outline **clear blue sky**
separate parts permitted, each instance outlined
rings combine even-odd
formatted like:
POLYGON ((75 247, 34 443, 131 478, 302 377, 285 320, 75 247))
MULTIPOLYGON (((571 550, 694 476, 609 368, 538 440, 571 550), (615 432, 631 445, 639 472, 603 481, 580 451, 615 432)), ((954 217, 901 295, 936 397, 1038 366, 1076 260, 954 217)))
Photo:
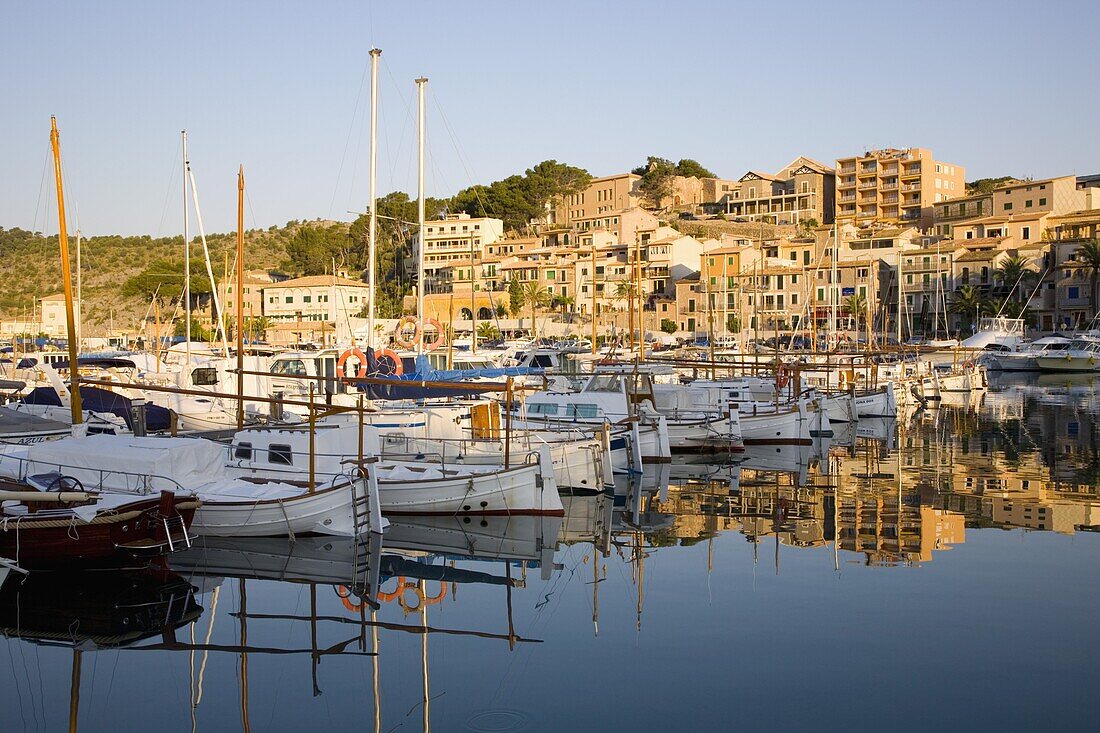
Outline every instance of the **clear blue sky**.
POLYGON ((177 233, 180 225, 179 130, 186 128, 208 231, 228 231, 235 227, 235 170, 244 162, 249 190, 248 226, 267 226, 305 217, 347 218, 367 202, 367 53, 372 44, 382 48, 379 189, 415 191, 414 76, 428 75, 429 195, 447 195, 473 182, 488 182, 550 157, 605 175, 630 169, 650 154, 695 158, 722 176, 738 178, 747 168, 775 170, 800 153, 826 161, 874 147, 928 146, 940 158, 966 166, 969 178, 1000 175, 1035 176, 1100 172, 1095 44, 1100 2, 907 2, 520 2, 68 2, 2 0, 0 34, 5 56, 0 113, 0 226, 57 230, 45 212, 53 187, 42 184, 50 114, 59 116, 69 199, 85 233, 177 233))

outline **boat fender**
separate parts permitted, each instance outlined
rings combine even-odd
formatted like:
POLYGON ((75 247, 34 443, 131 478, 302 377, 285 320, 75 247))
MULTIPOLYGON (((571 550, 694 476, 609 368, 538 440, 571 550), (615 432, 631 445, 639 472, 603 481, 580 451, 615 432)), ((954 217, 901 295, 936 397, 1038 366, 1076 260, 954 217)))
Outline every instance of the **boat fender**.
POLYGON ((341 375, 345 375, 344 366, 348 359, 354 356, 359 362, 359 369, 356 375, 357 378, 365 378, 367 375, 367 360, 365 354, 358 347, 354 347, 345 351, 341 354, 337 363, 337 367, 341 375))

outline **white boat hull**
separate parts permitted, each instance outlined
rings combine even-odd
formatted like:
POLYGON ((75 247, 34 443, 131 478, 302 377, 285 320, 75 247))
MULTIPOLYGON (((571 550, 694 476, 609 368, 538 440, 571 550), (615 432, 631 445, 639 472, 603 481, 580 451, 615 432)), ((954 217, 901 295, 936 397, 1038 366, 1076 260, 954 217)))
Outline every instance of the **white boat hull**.
POLYGON ((304 489, 302 494, 290 498, 234 501, 223 500, 212 496, 202 497, 204 503, 196 512, 191 531, 195 534, 222 537, 251 537, 288 536, 300 534, 321 534, 350 537, 369 532, 368 512, 361 510, 360 527, 356 527, 352 507, 354 486, 356 498, 366 507, 366 489, 362 480, 317 490, 311 494, 304 489))

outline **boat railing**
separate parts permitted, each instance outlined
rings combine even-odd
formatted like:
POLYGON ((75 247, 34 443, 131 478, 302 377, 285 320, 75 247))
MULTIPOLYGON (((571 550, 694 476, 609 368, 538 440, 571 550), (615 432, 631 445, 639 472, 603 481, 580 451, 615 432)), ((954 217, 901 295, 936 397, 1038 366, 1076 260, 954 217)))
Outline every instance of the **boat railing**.
POLYGON ((81 483, 85 490, 93 490, 104 492, 150 494, 164 490, 183 493, 187 491, 183 485, 171 477, 157 474, 149 474, 113 469, 106 469, 87 466, 78 466, 24 456, 2 455, 0 462, 15 461, 19 463, 18 480, 26 484, 28 477, 43 473, 47 473, 52 469, 63 476, 68 476, 65 471, 80 472, 75 478, 81 483), (121 478, 125 480, 125 487, 104 484, 110 478, 121 478), (90 487, 83 477, 90 474, 97 477, 96 483, 90 487), (135 481, 130 486, 130 479, 135 481))

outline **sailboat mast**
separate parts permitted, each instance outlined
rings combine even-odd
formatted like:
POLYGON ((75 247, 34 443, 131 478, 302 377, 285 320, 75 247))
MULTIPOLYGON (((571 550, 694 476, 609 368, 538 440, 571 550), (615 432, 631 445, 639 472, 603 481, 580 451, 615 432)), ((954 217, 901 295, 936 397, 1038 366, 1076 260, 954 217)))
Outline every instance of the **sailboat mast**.
POLYGON ((838 250, 837 226, 835 220, 834 221, 831 256, 831 325, 831 331, 832 349, 839 345, 839 337, 837 331, 837 316, 838 304, 840 293, 838 286, 838 272, 837 268, 838 250))
POLYGON ((191 356, 190 342, 191 338, 190 256, 188 229, 188 160, 186 130, 181 131, 183 159, 183 227, 185 270, 184 294, 185 322, 185 350, 187 369, 190 370, 191 356))
POLYGON ((82 283, 81 260, 81 250, 82 236, 79 224, 78 206, 77 209, 76 253, 76 282, 75 315, 76 337, 79 346, 82 334, 82 283))
POLYGON ((236 278, 236 322, 235 329, 236 333, 237 387, 237 422, 238 430, 243 429, 244 421, 244 354, 242 321, 243 315, 244 249, 243 245, 244 223, 244 191, 245 183, 242 163, 239 168, 238 177, 236 278))
POLYGON ((368 322, 367 345, 373 348, 375 335, 374 330, 376 303, 375 291, 376 285, 376 232, 377 220, 376 211, 377 137, 378 77, 378 63, 381 50, 373 47, 370 51, 371 62, 370 139, 369 170, 369 192, 370 202, 369 206, 368 281, 368 322))
POLYGON ((73 426, 82 423, 82 409, 79 382, 78 358, 70 261, 68 247, 66 218, 64 204, 63 182, 59 135, 55 117, 51 116, 51 145, 54 161, 59 223, 59 241, 66 310, 66 321, 69 363, 70 385, 70 402, 73 426))
MULTIPOLYGON (((417 316, 423 329, 424 323, 424 295, 425 229, 425 113, 424 88, 428 80, 425 76, 414 80, 417 86, 418 104, 417 131, 418 139, 418 263, 417 298, 417 316)), ((423 353, 423 334, 417 344, 417 354, 423 353)))

